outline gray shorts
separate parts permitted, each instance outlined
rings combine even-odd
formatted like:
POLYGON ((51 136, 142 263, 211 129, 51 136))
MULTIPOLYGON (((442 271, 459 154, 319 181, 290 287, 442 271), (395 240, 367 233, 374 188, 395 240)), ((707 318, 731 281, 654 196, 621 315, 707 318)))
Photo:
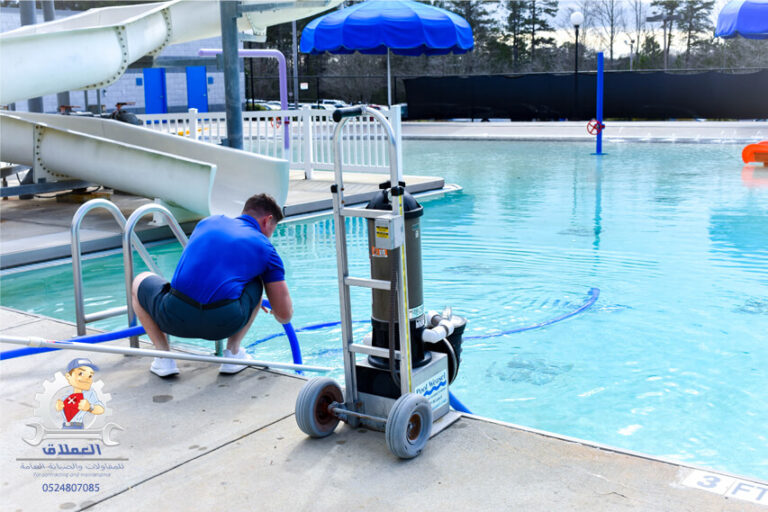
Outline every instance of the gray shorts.
POLYGON ((246 285, 240 299, 229 299, 210 304, 202 305, 171 288, 170 283, 157 275, 146 277, 140 284, 137 295, 140 304, 155 321, 162 331, 171 335, 186 338, 200 338, 210 340, 217 340, 227 338, 235 334, 247 324, 255 308, 260 307, 263 288, 260 278, 246 285))

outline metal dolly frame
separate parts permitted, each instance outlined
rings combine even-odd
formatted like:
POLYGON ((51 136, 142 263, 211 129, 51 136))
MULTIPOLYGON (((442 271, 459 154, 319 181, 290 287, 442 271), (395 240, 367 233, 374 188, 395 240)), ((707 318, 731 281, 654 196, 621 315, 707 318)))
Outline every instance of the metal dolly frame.
POLYGON ((412 363, 408 298, 405 236, 394 250, 398 256, 396 278, 396 288, 392 290, 390 281, 349 276, 345 217, 360 217, 375 220, 389 218, 393 225, 403 226, 404 212, 404 186, 400 153, 392 126, 378 110, 365 106, 334 110, 333 118, 337 123, 333 136, 334 183, 331 187, 334 219, 343 352, 346 388, 344 393, 333 379, 320 377, 310 380, 299 393, 296 405, 296 418, 300 429, 312 437, 323 437, 332 433, 339 421, 343 420, 355 428, 360 424, 384 431, 390 450, 399 458, 413 458, 420 453, 430 436, 433 420, 432 406, 427 398, 414 392, 414 371, 412 363), (394 357, 399 363, 400 396, 391 407, 385 416, 363 413, 365 401, 372 398, 390 402, 389 398, 367 395, 364 400, 360 395, 356 376, 357 354, 371 355, 390 359, 390 350, 354 342, 352 325, 350 291, 351 286, 385 290, 397 294, 397 313, 400 350, 394 351, 394 357), (344 188, 342 166, 342 131, 349 118, 369 114, 382 125, 388 135, 392 210, 380 210, 346 207, 344 200, 344 188))

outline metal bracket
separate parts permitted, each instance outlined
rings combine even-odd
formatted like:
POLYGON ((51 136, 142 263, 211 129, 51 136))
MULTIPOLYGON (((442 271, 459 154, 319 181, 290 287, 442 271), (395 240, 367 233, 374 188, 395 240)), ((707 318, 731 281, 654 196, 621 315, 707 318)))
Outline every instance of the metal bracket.
POLYGON ((104 87, 113 83, 121 77, 128 68, 129 61, 128 46, 125 26, 116 26, 114 27, 121 51, 121 62, 117 71, 107 79, 94 84, 91 84, 81 88, 81 90, 85 90, 104 87))
POLYGON ((173 34, 171 17, 170 10, 167 8, 161 11, 166 27, 166 36, 161 44, 155 49, 147 53, 153 57, 157 56, 170 42, 173 34))

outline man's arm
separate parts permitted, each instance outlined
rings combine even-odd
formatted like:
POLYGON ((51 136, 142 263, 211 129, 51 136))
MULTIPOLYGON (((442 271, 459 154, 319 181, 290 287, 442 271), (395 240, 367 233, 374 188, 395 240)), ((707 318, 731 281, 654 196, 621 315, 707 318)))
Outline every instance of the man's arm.
POLYGON ((288 289, 286 281, 277 281, 265 284, 265 288, 266 294, 272 308, 272 312, 278 322, 282 324, 286 324, 291 320, 293 313, 292 301, 288 289))

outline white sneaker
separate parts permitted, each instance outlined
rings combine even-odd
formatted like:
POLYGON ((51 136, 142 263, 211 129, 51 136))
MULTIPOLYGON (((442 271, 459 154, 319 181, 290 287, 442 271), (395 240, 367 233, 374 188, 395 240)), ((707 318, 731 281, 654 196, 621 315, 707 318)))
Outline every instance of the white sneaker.
MULTIPOLYGON (((247 360, 251 360, 252 358, 245 350, 242 346, 237 353, 233 354, 229 349, 225 349, 223 353, 222 357, 226 358, 230 358, 247 360)), ((247 367, 246 365, 232 364, 228 364, 224 363, 220 367, 219 373, 224 374, 235 374, 241 371, 247 367)))
POLYGON ((167 377, 172 375, 176 375, 180 373, 175 360, 168 358, 161 358, 155 357, 151 365, 150 370, 153 373, 161 377, 167 377))

